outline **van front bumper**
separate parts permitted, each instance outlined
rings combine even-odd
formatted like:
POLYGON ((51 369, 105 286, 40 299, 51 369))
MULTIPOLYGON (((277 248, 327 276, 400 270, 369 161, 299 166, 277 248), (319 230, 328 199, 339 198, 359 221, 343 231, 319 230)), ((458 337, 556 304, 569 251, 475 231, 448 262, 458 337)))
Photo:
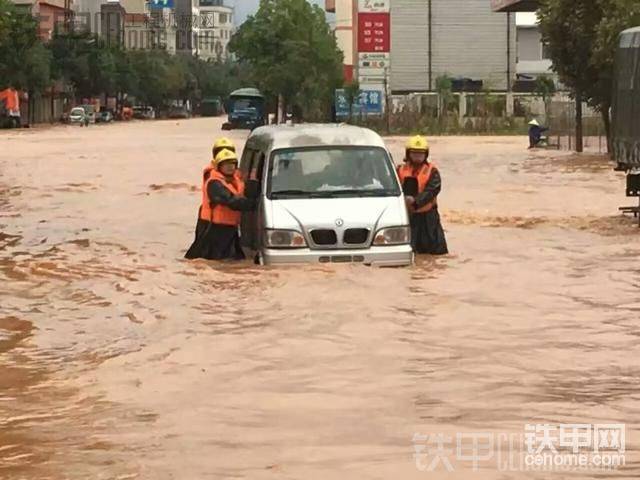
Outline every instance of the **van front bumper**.
POLYGON ((307 263, 357 263, 374 266, 408 266, 414 263, 414 254, 410 245, 400 245, 396 246, 373 246, 367 249, 313 250, 308 248, 300 249, 263 249, 261 253, 264 265, 281 265, 307 263))

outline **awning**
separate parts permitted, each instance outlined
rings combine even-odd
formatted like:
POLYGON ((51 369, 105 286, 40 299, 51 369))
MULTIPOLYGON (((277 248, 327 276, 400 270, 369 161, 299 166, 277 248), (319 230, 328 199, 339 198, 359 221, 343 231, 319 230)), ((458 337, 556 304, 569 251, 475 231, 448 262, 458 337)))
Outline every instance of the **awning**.
POLYGON ((491 0, 491 4, 492 8, 495 12, 535 12, 539 5, 539 0, 491 0))

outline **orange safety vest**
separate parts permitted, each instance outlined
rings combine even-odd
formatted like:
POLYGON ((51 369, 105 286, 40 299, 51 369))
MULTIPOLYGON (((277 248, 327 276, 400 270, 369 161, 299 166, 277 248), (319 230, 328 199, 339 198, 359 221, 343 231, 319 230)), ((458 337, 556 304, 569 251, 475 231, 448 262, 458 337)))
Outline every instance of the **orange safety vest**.
MULTIPOLYGON (((409 163, 403 165, 398 168, 398 173, 401 184, 403 184, 405 179, 409 177, 415 177, 418 183, 418 192, 422 193, 425 189, 434 171, 437 171, 437 167, 433 163, 429 162, 422 165, 419 170, 416 176, 413 166, 409 163)), ((425 205, 419 208, 410 208, 410 213, 425 213, 437 206, 437 196, 434 199, 425 205)))
POLYGON ((235 171, 233 180, 229 183, 223 174, 211 167, 206 167, 203 172, 202 205, 200 209, 200 218, 215 224, 238 226, 241 220, 241 212, 232 209, 225 205, 215 205, 210 201, 207 189, 209 181, 220 181, 234 196, 240 196, 244 195, 245 189, 245 185, 242 179, 239 171, 235 171), (209 174, 207 179, 207 172, 209 174))

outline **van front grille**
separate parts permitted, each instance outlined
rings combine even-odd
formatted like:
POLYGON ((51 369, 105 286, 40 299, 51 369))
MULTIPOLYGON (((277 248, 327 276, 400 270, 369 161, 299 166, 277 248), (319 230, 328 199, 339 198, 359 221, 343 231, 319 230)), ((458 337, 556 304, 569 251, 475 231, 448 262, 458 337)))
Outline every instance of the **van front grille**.
POLYGON ((354 245, 359 244, 363 244, 367 241, 369 234, 369 230, 364 228, 352 228, 345 231, 343 240, 345 244, 349 244, 354 245))
POLYGON ((337 236, 334 230, 324 229, 318 229, 310 232, 313 242, 317 245, 322 246, 326 246, 335 245, 337 242, 337 236))

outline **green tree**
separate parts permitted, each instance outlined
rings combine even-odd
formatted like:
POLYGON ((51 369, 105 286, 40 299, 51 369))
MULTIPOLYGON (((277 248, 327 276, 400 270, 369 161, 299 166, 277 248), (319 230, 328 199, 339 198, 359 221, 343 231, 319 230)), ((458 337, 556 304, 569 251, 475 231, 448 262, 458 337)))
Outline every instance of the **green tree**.
POLYGON ((116 94, 116 107, 117 111, 120 111, 126 94, 138 91, 139 87, 139 80, 136 69, 134 67, 131 57, 128 52, 119 49, 114 51, 115 67, 115 74, 114 91, 116 94))
POLYGON ((29 12, 17 9, 14 5, 6 0, 0 0, 0 89, 8 87, 25 90, 32 94, 41 91, 50 84, 50 57, 43 47, 37 35, 38 24, 29 12))
POLYGON ((614 71, 615 67, 614 62, 620 34, 625 29, 640 25, 640 3, 636 0, 598 0, 605 15, 600 22, 596 30, 596 39, 590 62, 600 72, 596 83, 592 85, 589 91, 589 103, 601 113, 607 136, 609 151, 611 144, 611 127, 610 110, 612 102, 614 71))
POLYGON ((537 96, 543 100, 544 104, 545 117, 547 117, 549 109, 549 103, 551 99, 556 92, 556 88, 554 80, 550 76, 542 75, 536 78, 535 87, 535 92, 537 96))
POLYGON ((318 109, 326 114, 330 111, 334 90, 342 84, 342 55, 330 30, 322 10, 317 6, 312 6, 305 0, 261 0, 259 9, 255 16, 250 16, 231 39, 230 50, 236 54, 240 60, 250 65, 254 82, 264 93, 273 97, 281 96, 287 106, 300 107, 305 115, 316 115, 318 109))
POLYGON ((582 104, 583 100, 601 113, 607 132, 607 137, 610 138, 610 121, 609 112, 613 85, 614 61, 618 35, 623 30, 640 22, 640 4, 635 0, 542 0, 538 12, 543 39, 547 43, 554 69, 559 75, 561 81, 571 89, 576 100, 576 150, 582 151, 582 104))
POLYGON ((130 92, 135 96, 137 101, 143 104, 152 106, 157 110, 162 108, 170 93, 168 89, 167 80, 169 74, 168 63, 168 55, 165 51, 153 50, 151 51, 133 51, 129 53, 134 74, 137 79, 137 85, 134 91, 130 92))
POLYGON ((603 15, 600 4, 591 0, 545 0, 541 3, 538 13, 543 39, 547 44, 554 69, 558 74, 562 82, 570 88, 576 101, 576 151, 581 152, 583 148, 582 121, 582 103, 588 96, 589 87, 598 79, 598 71, 592 65, 590 61, 595 39, 595 31, 603 15))
POLYGON ((55 33, 48 46, 53 58, 52 70, 54 78, 72 86, 76 97, 89 97, 99 92, 94 91, 101 82, 96 77, 101 74, 97 70, 100 63, 99 59, 99 39, 87 32, 72 32, 67 34, 55 33))
POLYGON ((108 96, 114 93, 116 88, 117 76, 116 56, 113 48, 108 48, 102 44, 98 44, 90 53, 88 58, 91 84, 90 88, 92 96, 103 93, 108 96))
POLYGON ((443 75, 436 78, 435 87, 436 85, 436 91, 438 94, 438 117, 441 119, 448 117, 448 106, 452 103, 453 97, 452 89, 453 85, 452 80, 448 75, 443 75))

